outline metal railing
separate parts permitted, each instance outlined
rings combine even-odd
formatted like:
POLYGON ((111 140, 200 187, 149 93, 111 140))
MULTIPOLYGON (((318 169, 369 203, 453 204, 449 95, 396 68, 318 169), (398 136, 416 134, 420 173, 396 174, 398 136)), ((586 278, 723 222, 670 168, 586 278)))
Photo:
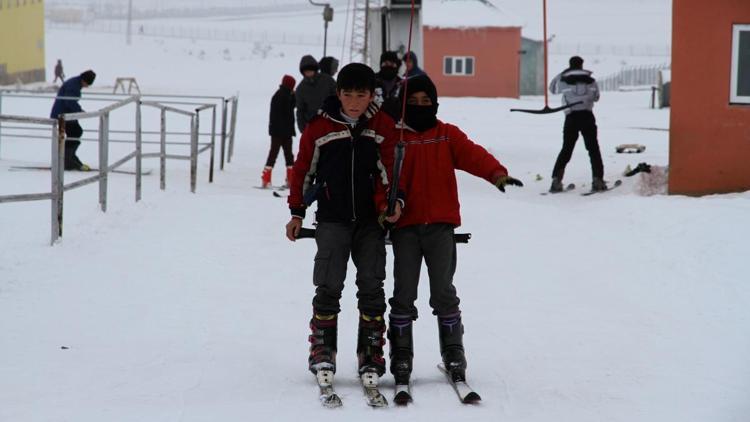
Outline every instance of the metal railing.
POLYGON ((660 71, 668 69, 672 66, 668 63, 660 64, 640 66, 635 66, 624 68, 619 72, 597 80, 597 83, 601 91, 612 91, 619 90, 623 87, 650 86, 658 85, 660 71))
MULTIPOLYGON (((141 197, 142 158, 156 157, 160 158, 160 187, 163 191, 166 187, 166 159, 190 160, 190 191, 195 193, 197 182, 197 171, 198 155, 210 149, 209 182, 213 181, 217 104, 171 101, 171 103, 194 106, 194 111, 186 111, 158 101, 143 101, 140 95, 133 95, 93 112, 86 112, 63 114, 58 120, 22 116, 0 115, 0 130, 3 122, 33 126, 4 126, 8 130, 49 130, 32 125, 49 125, 52 131, 51 142, 52 153, 50 158, 51 182, 50 192, 0 196, 0 203, 40 200, 51 200, 51 244, 55 244, 62 236, 63 206, 63 195, 65 191, 87 185, 95 182, 99 182, 99 202, 102 213, 107 211, 108 174, 132 159, 135 159, 135 202, 139 201, 141 197), (98 156, 98 174, 64 185, 64 163, 65 121, 98 118, 99 122, 96 141, 99 147, 98 156), (168 112, 190 117, 190 131, 174 134, 189 135, 190 155, 167 154, 166 144, 187 144, 183 142, 167 142, 166 118, 168 112), (142 148, 143 141, 142 114, 141 105, 160 109, 160 128, 159 132, 145 131, 150 134, 159 133, 159 153, 143 153, 142 148), (131 103, 135 104, 135 129, 131 131, 119 130, 114 132, 134 135, 134 140, 110 140, 110 113, 131 103), (116 142, 135 143, 135 149, 119 159, 114 164, 109 164, 109 145, 116 142), (208 109, 212 110, 211 132, 203 135, 210 135, 210 142, 200 144, 200 112, 208 109)), ((229 161, 232 155, 238 98, 235 96, 228 99, 221 97, 211 97, 221 100, 224 118, 222 124, 222 169, 225 144, 225 140, 229 140, 229 161), (226 121, 227 109, 231 103, 231 123, 226 121), (229 125, 229 134, 225 131, 229 125)), ((43 136, 6 133, 5 137, 48 139, 43 136)), ((102 97, 101 101, 112 101, 102 97)))

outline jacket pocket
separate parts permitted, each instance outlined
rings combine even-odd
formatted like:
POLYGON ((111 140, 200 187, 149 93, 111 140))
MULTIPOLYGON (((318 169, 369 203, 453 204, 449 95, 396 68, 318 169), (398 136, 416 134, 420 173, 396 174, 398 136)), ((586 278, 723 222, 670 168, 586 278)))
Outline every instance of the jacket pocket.
POLYGON ((315 286, 325 285, 328 277, 330 263, 331 251, 329 250, 319 250, 316 254, 314 261, 313 282, 315 286))

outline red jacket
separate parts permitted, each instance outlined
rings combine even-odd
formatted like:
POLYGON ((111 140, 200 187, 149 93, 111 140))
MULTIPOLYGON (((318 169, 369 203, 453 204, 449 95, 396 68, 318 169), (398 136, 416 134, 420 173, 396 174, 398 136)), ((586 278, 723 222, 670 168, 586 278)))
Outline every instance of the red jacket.
POLYGON ((399 181, 399 188, 406 194, 406 204, 401 217, 397 223, 397 228, 416 224, 447 223, 457 226, 461 224, 455 169, 462 170, 493 183, 499 176, 508 175, 507 170, 483 147, 473 142, 456 126, 438 121, 436 126, 424 132, 416 132, 408 128, 404 128, 404 140, 405 144, 404 159, 399 181))

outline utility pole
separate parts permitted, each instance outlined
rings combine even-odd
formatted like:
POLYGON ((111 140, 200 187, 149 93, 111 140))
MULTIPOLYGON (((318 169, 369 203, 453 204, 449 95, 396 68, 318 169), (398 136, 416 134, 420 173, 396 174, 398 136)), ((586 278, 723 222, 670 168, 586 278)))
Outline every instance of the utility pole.
POLYGON ((309 0, 310 4, 317 6, 323 6, 324 8, 323 12, 324 28, 324 38, 323 53, 323 57, 325 57, 327 53, 327 37, 328 23, 333 20, 333 15, 334 11, 332 7, 331 7, 329 3, 316 3, 312 0, 309 0))
POLYGON ((127 25, 126 34, 126 43, 127 45, 131 45, 131 38, 132 29, 131 31, 132 23, 132 0, 129 0, 128 5, 127 25))

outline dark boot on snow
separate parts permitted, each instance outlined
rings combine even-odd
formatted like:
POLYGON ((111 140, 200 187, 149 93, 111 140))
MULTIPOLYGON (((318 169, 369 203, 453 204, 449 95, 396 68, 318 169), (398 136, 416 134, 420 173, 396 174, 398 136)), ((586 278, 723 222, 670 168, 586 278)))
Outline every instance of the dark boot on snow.
POLYGON ((335 372, 336 368, 335 362, 337 347, 337 315, 322 315, 315 313, 310 322, 311 333, 308 340, 311 344, 308 362, 310 371, 315 374, 320 370, 330 370, 335 372))
POLYGON ((379 377, 383 375, 385 371, 385 361, 383 355, 383 351, 385 327, 384 319, 382 315, 371 316, 364 314, 360 314, 357 347, 357 355, 360 375, 366 372, 376 372, 379 377))
POLYGON ((561 179, 557 177, 553 177, 551 185, 549 191, 551 193, 558 193, 563 191, 563 187, 561 179))
POLYGON ((465 373, 467 365, 464 352, 463 341, 463 326, 461 320, 461 315, 458 311, 457 313, 442 316, 438 316, 439 336, 441 354, 444 366, 451 376, 454 382, 465 381, 466 377, 465 373))
POLYGON ((608 188, 605 181, 601 178, 594 178, 592 182, 592 191, 596 192, 605 191, 608 189, 608 188))
POLYGON ((390 365, 390 372, 394 377, 396 384, 408 384, 413 366, 413 338, 412 334, 413 322, 412 318, 408 316, 390 314, 389 319, 389 326, 388 330, 390 365))

